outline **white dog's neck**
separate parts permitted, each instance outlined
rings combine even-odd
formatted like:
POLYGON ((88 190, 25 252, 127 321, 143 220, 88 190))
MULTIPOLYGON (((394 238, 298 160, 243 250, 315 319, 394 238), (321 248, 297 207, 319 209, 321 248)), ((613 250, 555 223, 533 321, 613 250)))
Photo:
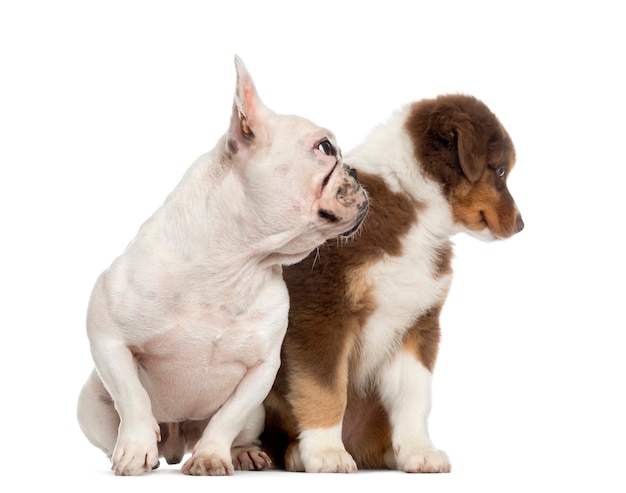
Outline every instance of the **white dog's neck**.
POLYGON ((257 227, 258 218, 253 217, 257 212, 249 201, 241 182, 227 159, 222 159, 220 153, 215 150, 201 156, 190 168, 160 208, 143 224, 128 250, 137 263, 159 265, 159 272, 169 264, 176 267, 179 272, 187 266, 188 275, 204 281, 216 289, 237 289, 238 284, 247 287, 254 286, 255 277, 262 283, 265 277, 281 271, 281 257, 275 255, 275 251, 293 239, 294 232, 282 232, 269 235, 257 227))

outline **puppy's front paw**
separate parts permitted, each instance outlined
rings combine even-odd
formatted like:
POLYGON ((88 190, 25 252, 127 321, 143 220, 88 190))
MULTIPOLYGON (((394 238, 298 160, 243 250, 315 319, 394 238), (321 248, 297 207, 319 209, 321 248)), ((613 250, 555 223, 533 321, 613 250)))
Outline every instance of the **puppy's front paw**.
POLYGON ((230 458, 225 458, 215 453, 205 454, 198 454, 194 453, 185 463, 181 470, 184 474, 200 476, 224 476, 233 474, 233 465, 230 458))
POLYGON ((414 473, 449 473, 451 469, 450 461, 444 451, 433 449, 414 449, 405 451, 399 450, 396 454, 396 459, 397 469, 407 472, 414 473))
POLYGON ((253 445, 246 446, 234 447, 231 452, 233 463, 235 470, 240 470, 244 471, 249 470, 262 470, 271 468, 272 462, 268 455, 257 446, 253 445))
POLYGON ((139 475, 147 471, 155 469, 159 465, 157 441, 160 440, 160 432, 158 426, 155 421, 155 426, 151 427, 129 426, 121 426, 119 432, 118 439, 113 453, 111 457, 112 466, 111 468, 117 476, 125 475, 123 476, 139 475))
POLYGON ((344 450, 340 449, 335 449, 333 450, 325 450, 320 453, 310 457, 305 466, 305 470, 308 472, 325 472, 348 473, 357 471, 357 466, 354 460, 350 454, 344 450))
POLYGON ((302 455, 297 462, 301 462, 303 468, 306 472, 329 473, 348 473, 357 471, 357 466, 353 458, 345 449, 334 448, 332 449, 325 449, 302 455))

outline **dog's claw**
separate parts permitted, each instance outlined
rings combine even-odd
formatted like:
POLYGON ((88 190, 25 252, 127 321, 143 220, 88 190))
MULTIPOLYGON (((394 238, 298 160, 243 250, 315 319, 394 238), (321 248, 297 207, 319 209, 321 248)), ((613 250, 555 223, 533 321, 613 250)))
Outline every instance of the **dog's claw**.
POLYGON ((272 464, 270 457, 256 446, 252 446, 250 447, 237 447, 232 453, 235 470, 247 471, 258 470, 262 470, 271 468, 272 464))
POLYGON ((410 473, 449 473, 451 470, 450 462, 445 452, 434 449, 427 449, 423 450, 416 450, 411 454, 401 457, 396 458, 398 469, 410 473))
POLYGON ((185 475, 206 476, 229 476, 233 474, 233 466, 231 462, 215 454, 209 454, 211 455, 193 456, 183 465, 181 470, 185 475))

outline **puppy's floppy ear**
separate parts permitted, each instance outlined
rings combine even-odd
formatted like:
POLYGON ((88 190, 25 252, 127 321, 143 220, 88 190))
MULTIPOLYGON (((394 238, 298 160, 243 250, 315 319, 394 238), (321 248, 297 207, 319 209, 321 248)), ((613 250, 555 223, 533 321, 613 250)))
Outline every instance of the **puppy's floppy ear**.
POLYGON ((235 154, 241 145, 246 146, 250 144, 255 138, 255 129, 259 126, 264 114, 267 110, 258 95, 253 81, 246 67, 241 59, 235 55, 235 62, 237 77, 236 88, 230 125, 228 138, 229 146, 235 154))
POLYGON ((457 139, 457 147, 460 164, 462 171, 470 182, 475 183, 482 177, 486 168, 487 162, 488 143, 486 139, 481 137, 480 133, 471 122, 464 122, 455 128, 457 139))

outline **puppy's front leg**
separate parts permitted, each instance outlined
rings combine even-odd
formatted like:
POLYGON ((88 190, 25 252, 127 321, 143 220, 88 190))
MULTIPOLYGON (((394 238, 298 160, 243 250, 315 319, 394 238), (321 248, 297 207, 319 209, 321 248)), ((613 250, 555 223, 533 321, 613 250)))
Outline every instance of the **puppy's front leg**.
MULTIPOLYGON (((346 449, 342 439, 344 416, 347 404, 348 382, 348 349, 328 359, 338 362, 336 368, 323 367, 323 357, 316 362, 321 366, 308 368, 306 372, 303 368, 291 368, 289 376, 290 385, 289 398, 298 428, 298 440, 290 445, 285 454, 285 464, 288 470, 327 473, 331 472, 344 473, 355 472, 357 468, 356 462, 346 449), (320 375, 326 375, 321 380, 320 375)), ((346 341, 345 348, 352 346, 346 341)), ((289 350, 296 350, 293 346, 289 350)))
POLYGON ((436 449, 430 438, 428 430, 428 419, 431 407, 431 388, 432 374, 418 359, 412 351, 400 350, 381 373, 379 388, 381 399, 388 413, 392 431, 393 456, 386 459, 389 467, 409 472, 450 472, 450 462, 445 452, 436 449))

